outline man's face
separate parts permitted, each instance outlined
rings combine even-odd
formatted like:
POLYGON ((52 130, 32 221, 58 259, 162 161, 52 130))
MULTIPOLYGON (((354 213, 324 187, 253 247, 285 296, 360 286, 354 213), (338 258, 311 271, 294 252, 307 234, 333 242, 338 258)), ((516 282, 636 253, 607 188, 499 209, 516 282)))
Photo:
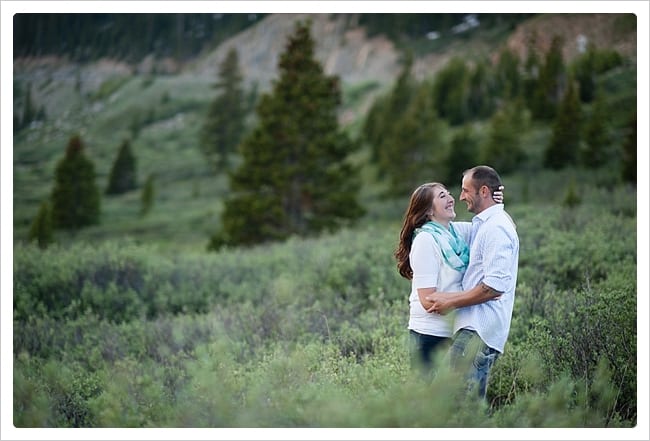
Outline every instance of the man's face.
POLYGON ((467 204, 468 211, 477 214, 481 211, 481 202, 478 190, 474 186, 474 184, 471 176, 465 175, 462 180, 461 191, 459 199, 467 204))

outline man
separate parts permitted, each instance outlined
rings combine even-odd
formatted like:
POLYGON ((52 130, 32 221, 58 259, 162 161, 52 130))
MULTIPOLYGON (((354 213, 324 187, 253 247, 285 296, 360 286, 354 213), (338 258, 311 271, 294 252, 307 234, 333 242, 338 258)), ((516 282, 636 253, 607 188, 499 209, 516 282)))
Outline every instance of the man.
POLYGON ((449 353, 452 368, 458 368, 464 363, 469 369, 468 377, 472 380, 472 386, 478 386, 478 396, 485 399, 490 369, 503 350, 509 333, 513 307, 518 267, 519 241, 515 225, 503 206, 493 200, 492 193, 502 185, 500 177, 495 170, 487 166, 478 166, 467 170, 463 174, 460 200, 466 203, 469 211, 475 214, 472 220, 472 228, 469 240, 470 260, 462 282, 464 291, 455 293, 434 293, 426 298, 434 303, 427 311, 443 314, 455 309, 454 334, 449 353))

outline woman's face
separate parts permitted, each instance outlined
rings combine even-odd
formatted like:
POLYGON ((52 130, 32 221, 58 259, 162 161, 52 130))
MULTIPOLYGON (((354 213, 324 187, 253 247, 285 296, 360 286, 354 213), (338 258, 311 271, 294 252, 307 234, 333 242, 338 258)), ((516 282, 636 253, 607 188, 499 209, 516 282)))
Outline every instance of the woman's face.
POLYGON ((432 189, 433 194, 432 211, 434 220, 440 223, 444 223, 445 224, 456 218, 455 207, 455 199, 447 189, 441 186, 437 186, 432 189))

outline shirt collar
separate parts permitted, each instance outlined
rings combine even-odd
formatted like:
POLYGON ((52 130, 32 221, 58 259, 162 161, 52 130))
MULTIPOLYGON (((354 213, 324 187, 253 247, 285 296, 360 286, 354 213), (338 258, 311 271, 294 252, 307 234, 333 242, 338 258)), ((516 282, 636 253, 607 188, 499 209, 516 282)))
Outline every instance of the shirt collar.
POLYGON ((474 216, 473 221, 479 221, 483 222, 487 221, 490 217, 499 212, 504 211, 504 204, 496 204, 484 210, 480 213, 474 216))

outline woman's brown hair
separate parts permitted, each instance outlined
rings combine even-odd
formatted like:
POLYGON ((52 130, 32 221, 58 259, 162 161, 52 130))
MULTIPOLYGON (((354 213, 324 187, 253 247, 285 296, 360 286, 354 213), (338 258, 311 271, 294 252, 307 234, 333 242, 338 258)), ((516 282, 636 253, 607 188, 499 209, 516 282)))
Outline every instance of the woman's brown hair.
POLYGON ((414 190, 410 198, 409 204, 404 216, 402 228, 400 234, 399 243, 394 253, 397 263, 398 271, 402 277, 411 280, 413 276, 413 272, 410 263, 409 255, 411 250, 414 230, 430 220, 430 216, 434 197, 433 187, 447 188, 443 185, 436 182, 422 184, 414 190))

